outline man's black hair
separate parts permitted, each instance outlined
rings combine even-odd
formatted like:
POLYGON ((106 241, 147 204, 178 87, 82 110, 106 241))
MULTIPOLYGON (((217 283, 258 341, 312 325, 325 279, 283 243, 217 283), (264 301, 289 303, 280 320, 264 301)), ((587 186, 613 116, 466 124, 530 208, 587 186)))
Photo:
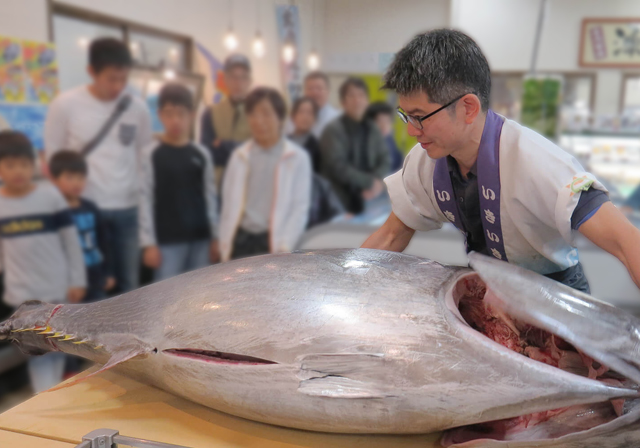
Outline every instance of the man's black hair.
POLYGON ((308 97, 300 97, 295 100, 292 107, 291 117, 294 117, 297 113, 299 109, 303 104, 307 103, 311 104, 314 115, 317 119, 319 113, 319 109, 315 101, 308 97))
POLYGON ((487 60, 474 40, 462 32, 449 29, 437 29, 416 36, 398 53, 384 77, 384 88, 393 90, 402 96, 424 91, 432 103, 444 104, 466 93, 472 93, 478 96, 484 111, 488 110, 491 86, 491 74, 487 60))
POLYGON ((93 70, 98 73, 108 67, 125 68, 130 68, 133 64, 133 60, 128 47, 123 41, 113 38, 99 38, 92 41, 89 50, 89 63, 93 70))
POLYGON ((88 172, 88 169, 86 161, 82 155, 75 151, 69 150, 61 150, 54 154, 49 163, 49 170, 52 176, 56 179, 66 172, 76 174, 81 174, 86 176, 88 172))
POLYGON ((32 161, 35 161, 35 153, 31 142, 25 134, 11 130, 0 131, 0 160, 7 158, 26 158, 32 161))
POLYGON ((268 87, 258 87, 249 93, 245 101, 245 109, 247 114, 251 114, 258 103, 259 103, 263 100, 267 100, 273 107, 280 121, 285 121, 287 110, 285 100, 278 90, 268 87))
POLYGON ((194 99, 192 93, 186 86, 178 83, 169 83, 164 85, 159 94, 158 103, 158 108, 161 109, 168 104, 179 106, 182 106, 191 111, 195 110, 194 99))
POLYGON ((365 92, 368 97, 369 95, 369 89, 367 85, 363 79, 358 77, 349 77, 344 81, 340 87, 339 92, 340 101, 344 100, 350 88, 356 88, 360 89, 365 92))
POLYGON ((328 75, 324 72, 317 70, 315 71, 310 72, 305 76, 304 81, 305 83, 310 80, 316 79, 320 79, 324 81, 328 88, 329 86, 330 88, 330 81, 328 75))
POLYGON ((394 110, 391 105, 383 101, 378 101, 370 104, 367 109, 365 116, 368 120, 374 120, 380 115, 388 115, 392 117, 394 116, 394 110))

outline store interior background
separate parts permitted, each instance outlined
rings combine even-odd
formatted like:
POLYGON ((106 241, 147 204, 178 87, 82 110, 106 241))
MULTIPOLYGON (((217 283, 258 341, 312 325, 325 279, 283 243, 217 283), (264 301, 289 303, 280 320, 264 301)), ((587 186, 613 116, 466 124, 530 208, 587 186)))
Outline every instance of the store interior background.
MULTIPOLYGON (((307 70, 307 57, 314 49, 319 56, 320 66, 332 79, 332 102, 339 107, 337 88, 341 80, 351 74, 379 77, 395 53, 415 34, 432 28, 451 27, 465 31, 477 41, 487 57, 493 73, 492 109, 519 121, 524 77, 530 72, 542 0, 232 0, 67 0, 60 2, 45 0, 0 0, 0 35, 35 41, 52 41, 56 43, 61 91, 86 83, 86 48, 91 39, 103 36, 122 37, 125 29, 134 55, 143 65, 170 70, 189 76, 207 77, 206 60, 198 48, 203 48, 220 60, 230 53, 223 42, 231 23, 239 42, 237 50, 252 59, 255 85, 267 85, 283 89, 281 50, 275 11, 276 5, 296 5, 299 11, 300 27, 299 57, 303 77, 307 70), (265 56, 259 59, 253 54, 252 44, 258 30, 265 42, 265 56), (92 21, 91 12, 97 17, 121 20, 123 26, 98 24, 92 21), (130 23, 162 31, 164 36, 137 30, 130 23), (141 44, 147 50, 146 60, 136 51, 141 44), (78 8, 86 12, 84 20, 73 16, 78 8)), ((538 73, 560 77, 562 84, 560 123, 554 139, 565 149, 574 153, 583 163, 609 186, 615 203, 620 206, 640 181, 640 69, 586 68, 579 64, 582 21, 588 18, 637 18, 640 24, 640 0, 547 0, 544 25, 540 37, 536 69, 538 73)), ((635 312, 640 311, 640 294, 620 262, 579 237, 577 243, 594 296, 635 312)), ((311 231, 302 239, 301 249, 356 247, 387 217, 374 209, 366 218, 333 223, 311 231)), ((406 252, 432 258, 445 263, 466 264, 462 238, 452 226, 439 231, 417 236, 406 252)), ((206 78, 202 94, 202 108, 214 99, 214 83, 206 78)), ((409 147, 401 123, 396 136, 403 147, 409 147)), ((628 211, 635 225, 640 225, 640 211, 628 211)), ((393 95, 375 91, 375 97, 394 101, 393 95)))
MULTIPOLYGON (((254 69, 254 84, 274 86, 283 89, 281 41, 279 37, 275 11, 277 5, 295 5, 298 10, 300 26, 298 56, 303 76, 307 69, 307 56, 314 51, 319 55, 320 69, 328 73, 333 81, 332 101, 338 107, 337 86, 349 74, 365 75, 370 79, 379 79, 396 51, 416 33, 439 27, 453 27, 468 33, 478 42, 488 58, 493 74, 492 109, 519 121, 524 78, 530 73, 540 14, 544 9, 544 18, 535 65, 537 74, 562 79, 561 109, 558 130, 553 138, 564 148, 572 152, 611 189, 611 197, 619 206, 640 182, 640 69, 581 67, 579 60, 582 22, 588 18, 640 18, 640 3, 636 0, 412 0, 114 0, 107 2, 96 0, 2 0, 0 4, 0 35, 39 41, 51 40, 56 44, 60 78, 60 90, 64 90, 86 82, 86 46, 95 36, 127 36, 134 55, 142 65, 170 70, 203 78, 202 107, 214 100, 215 86, 208 75, 202 49, 221 61, 230 53, 223 42, 231 25, 240 44, 235 51, 249 55, 254 69), (259 59, 252 53, 252 44, 258 31, 265 43, 265 55, 259 59), (99 24, 107 16, 113 23, 99 24), (146 32, 145 27, 163 34, 146 32)), ((584 265, 593 285, 594 295, 617 304, 634 308, 640 304, 640 295, 620 264, 584 241, 579 241, 584 265)), ((300 248, 357 247, 384 217, 380 215, 353 221, 351 226, 337 224, 304 237, 300 248)), ((465 257, 458 233, 446 228, 439 233, 420 235, 407 251, 449 263, 465 264, 465 257)), ((401 147, 410 148, 412 144, 398 121, 396 135, 401 147)), ((395 101, 392 94, 373 90, 374 98, 395 101)), ((630 210, 630 217, 635 221, 639 214, 630 210)))
MULTIPOLYGON (((0 4, 0 35, 39 41, 50 40, 56 44, 60 78, 60 90, 64 90, 85 83, 86 47, 91 39, 100 36, 127 36, 137 62, 156 70, 160 67, 205 80, 201 95, 203 107, 214 100, 215 86, 208 74, 202 48, 221 61, 230 53, 223 42, 231 25, 239 43, 236 50, 250 57, 254 71, 254 84, 274 86, 284 90, 282 71, 282 42, 279 38, 275 10, 278 5, 292 5, 298 8, 300 28, 298 51, 302 77, 308 71, 307 58, 314 51, 319 57, 321 70, 327 72, 332 80, 332 102, 338 107, 337 86, 349 74, 365 75, 368 81, 379 79, 395 53, 416 33, 439 27, 453 27, 468 33, 478 42, 488 59, 493 73, 492 109, 519 121, 524 79, 531 71, 540 14, 544 10, 544 23, 539 38, 535 67, 538 75, 556 77, 562 81, 559 126, 553 139, 573 153, 611 189, 611 198, 620 206, 640 181, 640 69, 581 67, 579 60, 582 20, 590 18, 640 18, 640 3, 636 0, 411 0, 114 0, 107 2, 96 0, 2 0, 0 4), (257 32, 262 35, 266 53, 260 59, 253 54, 252 45, 257 32), (105 16, 113 23, 100 25, 105 16)), ((578 237, 578 248, 595 296, 629 308, 640 308, 640 294, 619 262, 578 237)), ((343 247, 357 247, 386 216, 375 211, 364 219, 333 224, 304 236, 300 248, 305 249, 343 247)), ((418 236, 406 251, 448 263, 465 264, 466 259, 458 232, 446 227, 442 231, 418 236)), ((401 148, 410 148, 412 144, 398 119, 396 136, 401 148)), ((394 95, 376 90, 372 91, 375 99, 386 99, 394 103, 394 95)), ((640 212, 629 211, 632 220, 640 219, 640 212)))

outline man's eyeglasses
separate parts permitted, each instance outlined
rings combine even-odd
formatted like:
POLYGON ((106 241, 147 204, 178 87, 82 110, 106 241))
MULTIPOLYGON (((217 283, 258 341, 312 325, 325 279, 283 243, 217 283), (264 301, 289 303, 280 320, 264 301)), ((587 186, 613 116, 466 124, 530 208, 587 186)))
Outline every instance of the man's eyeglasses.
POLYGON ((461 99, 469 93, 465 93, 444 105, 433 112, 421 117, 417 116, 408 115, 398 107, 397 112, 398 115, 405 124, 410 124, 417 129, 422 130, 423 128, 422 122, 427 119, 450 106, 456 102, 461 99))

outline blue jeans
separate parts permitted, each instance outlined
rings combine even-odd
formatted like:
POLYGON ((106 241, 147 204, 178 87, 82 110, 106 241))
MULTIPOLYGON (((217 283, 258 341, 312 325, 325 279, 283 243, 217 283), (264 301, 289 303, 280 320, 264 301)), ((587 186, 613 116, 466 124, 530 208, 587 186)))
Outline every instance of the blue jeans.
POLYGON ((119 293, 124 293, 137 288, 139 284, 139 268, 140 256, 138 240, 138 213, 137 208, 115 210, 102 210, 102 214, 108 229, 109 236, 110 252, 112 259, 112 264, 116 281, 116 288, 119 293))
POLYGON ((34 393, 39 393, 47 390, 60 383, 63 379, 65 367, 66 355, 60 352, 52 352, 39 356, 35 356, 28 359, 28 371, 34 393))
POLYGON ((175 244, 159 245, 162 259, 161 265, 154 273, 154 281, 158 281, 170 278, 179 274, 204 267, 209 266, 209 256, 210 240, 201 240, 193 242, 175 244))

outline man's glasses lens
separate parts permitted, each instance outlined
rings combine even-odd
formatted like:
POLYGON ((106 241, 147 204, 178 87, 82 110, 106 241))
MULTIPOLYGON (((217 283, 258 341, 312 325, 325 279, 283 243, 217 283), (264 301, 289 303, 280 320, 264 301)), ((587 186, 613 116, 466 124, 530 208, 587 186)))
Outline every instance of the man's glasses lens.
POLYGON ((398 115, 405 124, 409 123, 408 122, 408 118, 402 111, 398 110, 397 109, 397 113, 398 115))

